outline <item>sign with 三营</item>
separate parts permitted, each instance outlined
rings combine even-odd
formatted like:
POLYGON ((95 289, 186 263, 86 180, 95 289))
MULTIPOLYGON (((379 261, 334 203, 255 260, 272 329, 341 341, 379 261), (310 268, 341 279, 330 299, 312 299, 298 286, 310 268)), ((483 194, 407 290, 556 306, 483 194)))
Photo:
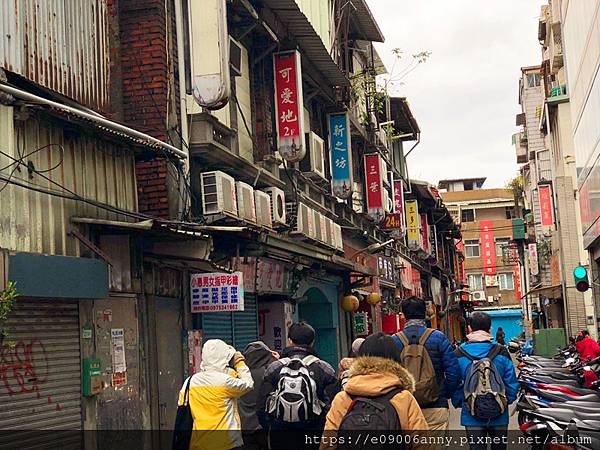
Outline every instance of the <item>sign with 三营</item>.
POLYGON ((328 115, 329 133, 329 142, 331 157, 332 191, 335 196, 342 199, 350 197, 352 193, 352 159, 349 120, 347 112, 341 113, 332 113, 328 115))
POLYGON ((231 311, 244 311, 244 300, 243 277, 242 271, 232 273, 206 273, 192 274, 190 283, 191 295, 191 313, 208 312, 231 311))

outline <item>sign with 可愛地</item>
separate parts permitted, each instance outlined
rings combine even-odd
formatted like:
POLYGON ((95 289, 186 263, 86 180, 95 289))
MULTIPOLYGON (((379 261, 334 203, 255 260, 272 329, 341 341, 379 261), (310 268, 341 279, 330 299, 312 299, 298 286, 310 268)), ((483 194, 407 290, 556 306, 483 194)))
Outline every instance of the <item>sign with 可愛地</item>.
POLYGON ((348 115, 347 111, 342 113, 332 113, 328 115, 329 133, 329 140, 331 159, 332 189, 335 196, 339 198, 347 198, 351 196, 352 192, 352 159, 350 133, 348 115))
POLYGON ((192 274, 190 287, 191 291, 191 313, 206 312, 233 311, 244 311, 244 300, 243 277, 242 271, 232 273, 206 273, 192 274))
POLYGON ((275 98, 275 109, 277 133, 277 144, 278 150, 283 159, 292 162, 297 162, 304 158, 306 151, 304 143, 304 112, 302 88, 301 67, 300 54, 296 51, 276 53, 273 55, 275 98))

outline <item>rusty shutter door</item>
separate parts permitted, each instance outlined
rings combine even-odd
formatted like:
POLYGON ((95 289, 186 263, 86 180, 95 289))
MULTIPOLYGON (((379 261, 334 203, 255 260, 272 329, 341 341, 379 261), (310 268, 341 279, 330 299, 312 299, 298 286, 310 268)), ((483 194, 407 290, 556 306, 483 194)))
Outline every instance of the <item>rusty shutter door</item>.
MULTIPOLYGON (((0 354, 0 430, 62 430, 67 432, 28 433, 27 444, 36 447, 53 442, 62 449, 80 446, 81 433, 73 430, 80 430, 82 426, 81 409, 81 379, 78 301, 17 299, 6 325, 9 334, 2 346, 0 354)), ((21 435, 18 447, 23 448, 23 435, 21 435)), ((2 440, 9 438, 13 434, 2 434, 2 440)))

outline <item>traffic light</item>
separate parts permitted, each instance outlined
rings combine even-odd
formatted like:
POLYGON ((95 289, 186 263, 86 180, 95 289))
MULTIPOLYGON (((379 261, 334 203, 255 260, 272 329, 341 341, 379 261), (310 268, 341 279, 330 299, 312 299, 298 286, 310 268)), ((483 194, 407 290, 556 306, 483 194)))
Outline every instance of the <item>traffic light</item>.
POLYGON ((590 288, 590 284, 588 276, 588 271, 585 267, 581 266, 577 266, 573 271, 575 282, 576 289, 580 292, 585 292, 590 288))

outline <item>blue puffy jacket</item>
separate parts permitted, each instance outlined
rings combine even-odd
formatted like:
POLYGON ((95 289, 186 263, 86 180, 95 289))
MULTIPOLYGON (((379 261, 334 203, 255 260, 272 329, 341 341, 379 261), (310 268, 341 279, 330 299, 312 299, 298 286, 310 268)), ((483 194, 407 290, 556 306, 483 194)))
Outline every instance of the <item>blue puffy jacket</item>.
MULTIPOLYGON (((461 380, 457 357, 454 353, 448 339, 443 333, 438 330, 434 330, 425 343, 425 347, 432 361, 440 389, 440 395, 438 401, 431 405, 426 408, 448 408, 448 399, 459 385, 461 380)), ((426 329, 424 326, 411 326, 402 330, 407 337, 410 344, 416 344, 426 329)), ((392 337, 402 352, 404 346, 396 334, 392 337)))
MULTIPOLYGON (((505 386, 509 404, 513 402, 517 396, 519 388, 519 383, 517 379, 513 362, 506 348, 503 345, 499 353, 492 361, 502 376, 505 386)), ((492 421, 488 422, 482 422, 473 417, 466 408, 462 408, 461 421, 461 426, 503 426, 508 425, 509 421, 508 408, 503 415, 492 421)), ((463 385, 467 370, 472 361, 457 350, 458 362, 460 367, 461 377, 461 385, 452 395, 452 402, 455 407, 462 407, 464 399, 463 389, 463 385)), ((485 358, 495 344, 489 342, 462 343, 461 348, 467 353, 476 358, 485 358)))

